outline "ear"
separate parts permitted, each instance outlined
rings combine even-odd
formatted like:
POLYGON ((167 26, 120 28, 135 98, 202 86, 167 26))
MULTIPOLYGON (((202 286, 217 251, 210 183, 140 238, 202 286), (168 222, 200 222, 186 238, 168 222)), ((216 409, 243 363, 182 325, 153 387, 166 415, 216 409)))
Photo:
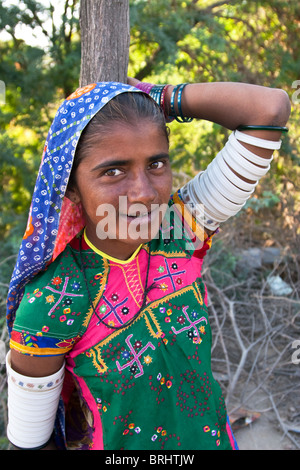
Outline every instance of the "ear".
POLYGON ((78 204, 81 202, 81 199, 78 191, 77 188, 67 188, 65 195, 68 199, 72 202, 77 205, 78 204))

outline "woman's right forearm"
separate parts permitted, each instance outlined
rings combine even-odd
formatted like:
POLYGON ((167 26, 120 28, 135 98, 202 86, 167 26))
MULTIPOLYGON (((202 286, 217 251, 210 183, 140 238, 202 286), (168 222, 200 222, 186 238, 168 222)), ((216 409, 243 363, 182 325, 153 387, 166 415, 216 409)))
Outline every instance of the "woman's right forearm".
MULTIPOLYGON (((216 82, 212 83, 204 83, 190 84, 185 87, 182 96, 182 109, 184 116, 211 121, 233 130, 237 128, 241 125, 263 125, 284 126, 289 118, 290 110, 290 104, 288 96, 283 90, 242 83, 224 82, 216 82)), ((168 88, 166 95, 166 107, 169 112, 172 93, 174 86, 168 88)))

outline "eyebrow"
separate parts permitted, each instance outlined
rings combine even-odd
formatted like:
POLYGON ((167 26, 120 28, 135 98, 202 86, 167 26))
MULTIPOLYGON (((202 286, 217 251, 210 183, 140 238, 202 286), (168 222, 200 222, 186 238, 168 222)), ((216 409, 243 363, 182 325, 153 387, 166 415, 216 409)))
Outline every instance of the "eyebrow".
MULTIPOLYGON (((112 167, 125 166, 130 164, 132 160, 128 159, 127 160, 123 159, 116 159, 112 160, 109 160, 105 162, 101 163, 94 167, 91 171, 92 172, 96 171, 100 169, 112 167)), ((148 163, 151 163, 158 160, 163 159, 168 159, 170 158, 168 153, 160 153, 152 156, 147 159, 148 163)))

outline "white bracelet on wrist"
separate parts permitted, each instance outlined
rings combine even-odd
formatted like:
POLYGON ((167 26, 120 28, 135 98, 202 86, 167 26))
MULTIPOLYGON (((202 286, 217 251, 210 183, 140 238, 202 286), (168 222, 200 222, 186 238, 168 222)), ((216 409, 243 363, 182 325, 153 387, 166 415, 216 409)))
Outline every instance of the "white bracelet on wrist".
POLYGON ((48 442, 52 434, 64 378, 64 365, 59 371, 52 375, 47 377, 27 377, 14 371, 11 366, 10 355, 9 351, 6 357, 6 365, 8 380, 8 418, 7 435, 10 442, 17 447, 23 449, 29 449, 41 447, 48 442))

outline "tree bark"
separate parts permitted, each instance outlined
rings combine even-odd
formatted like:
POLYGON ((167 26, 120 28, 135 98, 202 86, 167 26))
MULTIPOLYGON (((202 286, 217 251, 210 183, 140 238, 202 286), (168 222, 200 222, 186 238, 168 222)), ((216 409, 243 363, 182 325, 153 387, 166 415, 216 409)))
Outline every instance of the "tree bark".
POLYGON ((129 14, 129 0, 81 0, 80 7, 81 49, 81 62, 80 87, 98 81, 113 81, 126 82, 129 56, 130 35, 129 14))

